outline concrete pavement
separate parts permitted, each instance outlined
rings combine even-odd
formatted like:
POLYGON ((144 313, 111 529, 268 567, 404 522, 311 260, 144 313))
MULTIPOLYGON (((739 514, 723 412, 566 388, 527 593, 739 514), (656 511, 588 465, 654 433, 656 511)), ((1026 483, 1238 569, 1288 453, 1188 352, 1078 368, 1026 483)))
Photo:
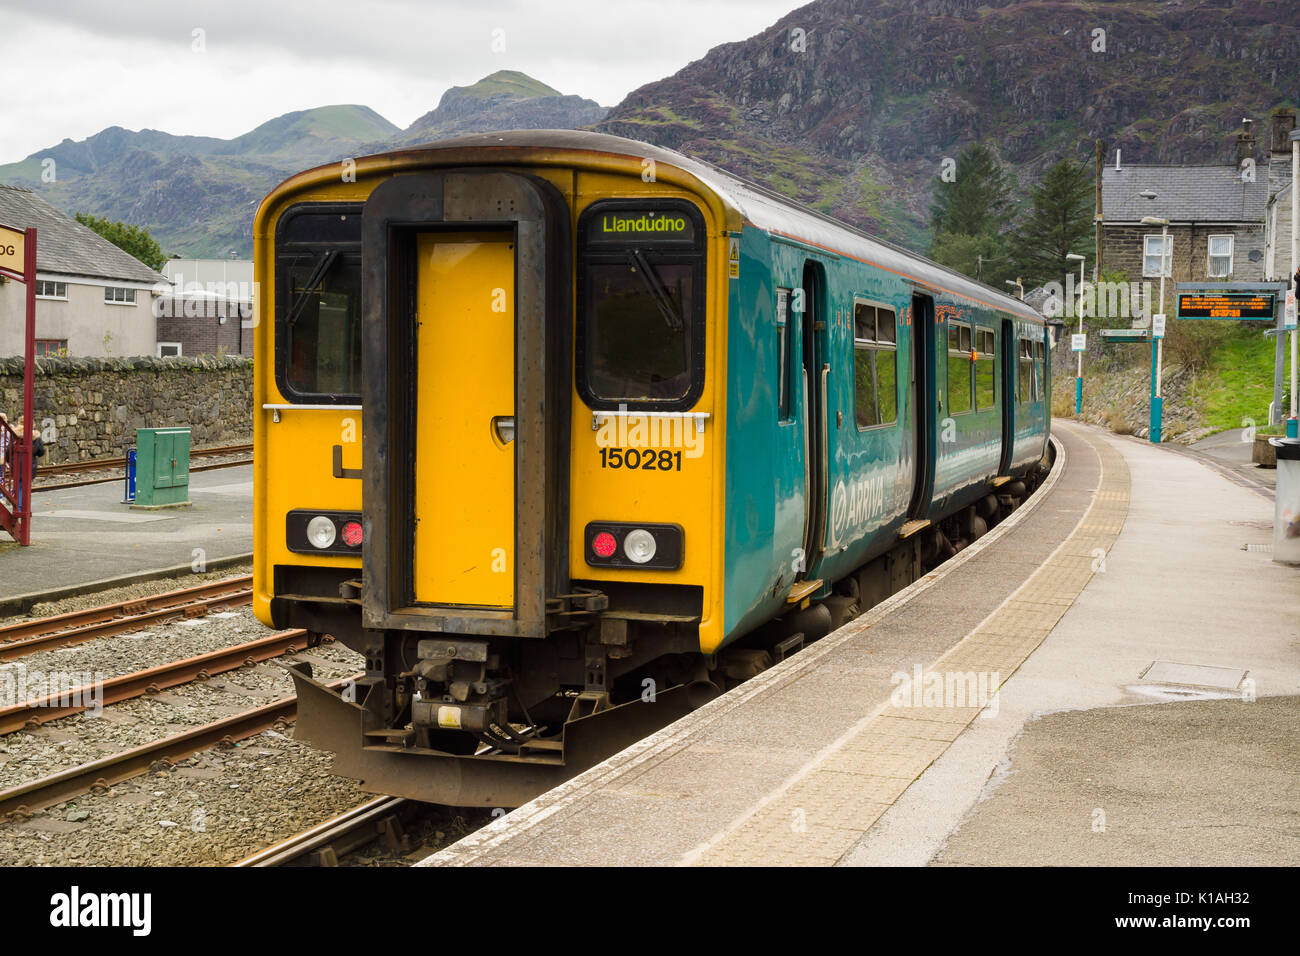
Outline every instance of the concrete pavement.
POLYGON ((1083 426, 1061 424, 1068 465, 1030 513, 981 550, 963 555, 881 607, 654 736, 508 815, 429 860, 429 865, 572 864, 724 864, 1294 863, 1300 829, 1294 798, 1294 758, 1300 684, 1300 577, 1258 548, 1271 542, 1271 502, 1192 456, 1083 426), (922 700, 919 693, 898 696, 899 678, 922 666, 927 674, 990 674, 1003 681, 992 701, 922 700))
POLYGON ((252 551, 252 465, 198 472, 190 476, 191 507, 151 511, 135 510, 122 503, 122 482, 103 483, 64 490, 34 493, 32 544, 25 549, 11 542, 0 544, 0 598, 72 585, 79 585, 141 571, 190 564, 200 557, 207 561, 252 551))

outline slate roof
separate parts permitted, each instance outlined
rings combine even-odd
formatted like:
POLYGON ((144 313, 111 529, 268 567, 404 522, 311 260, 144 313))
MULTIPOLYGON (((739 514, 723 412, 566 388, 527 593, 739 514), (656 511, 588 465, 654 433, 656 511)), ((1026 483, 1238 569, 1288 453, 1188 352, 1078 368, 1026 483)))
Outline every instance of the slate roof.
POLYGON ((1263 222, 1269 196, 1266 169, 1259 169, 1254 182, 1243 182, 1238 168, 1233 165, 1220 164, 1195 166, 1168 166, 1138 165, 1103 169, 1102 186, 1103 222, 1139 222, 1144 215, 1168 219, 1172 222, 1263 222), (1147 199, 1139 194, 1148 190, 1156 193, 1156 199, 1147 199))
POLYGON ((22 229, 33 227, 37 229, 37 268, 40 272, 151 283, 167 283, 165 278, 93 231, 60 212, 30 190, 14 186, 0 185, 0 224, 22 229))

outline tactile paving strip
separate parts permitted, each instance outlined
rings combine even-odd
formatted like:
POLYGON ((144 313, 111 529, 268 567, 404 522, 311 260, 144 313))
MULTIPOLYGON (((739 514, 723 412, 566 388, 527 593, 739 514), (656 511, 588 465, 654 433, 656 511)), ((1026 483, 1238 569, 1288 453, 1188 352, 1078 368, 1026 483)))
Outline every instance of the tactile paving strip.
POLYGON ((1072 533, 1025 583, 971 632, 923 671, 946 680, 947 696, 936 694, 939 704, 927 707, 924 696, 903 695, 907 701, 889 702, 857 723, 826 752, 758 806, 754 811, 687 856, 687 862, 697 865, 829 865, 839 860, 979 714, 981 706, 964 706, 967 691, 994 693, 1044 640, 1090 580, 1122 528, 1129 510, 1129 470, 1123 458, 1108 442, 1081 430, 1075 432, 1095 449, 1102 463, 1099 483, 1090 506, 1072 533))

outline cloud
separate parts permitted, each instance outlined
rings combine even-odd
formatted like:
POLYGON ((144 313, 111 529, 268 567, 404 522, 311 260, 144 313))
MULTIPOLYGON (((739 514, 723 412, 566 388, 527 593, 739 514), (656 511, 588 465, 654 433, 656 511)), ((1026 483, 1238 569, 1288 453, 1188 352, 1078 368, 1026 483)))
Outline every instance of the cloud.
POLYGON ((12 162, 67 138, 81 139, 111 125, 160 129, 173 133, 233 137, 281 113, 335 103, 361 103, 403 127, 435 106, 448 86, 469 84, 498 69, 518 69, 556 88, 613 106, 634 88, 671 74, 720 43, 739 41, 764 29, 787 13, 793 0, 665 0, 659 3, 610 3, 605 0, 554 0, 550 2, 377 0, 274 3, 250 0, 184 4, 152 0, 110 5, 94 0, 51 0, 37 12, 14 0, 0 0, 0 58, 9 76, 25 77, 22 96, 0 112, 0 162, 12 162), (494 51, 493 41, 504 38, 504 50, 494 51))

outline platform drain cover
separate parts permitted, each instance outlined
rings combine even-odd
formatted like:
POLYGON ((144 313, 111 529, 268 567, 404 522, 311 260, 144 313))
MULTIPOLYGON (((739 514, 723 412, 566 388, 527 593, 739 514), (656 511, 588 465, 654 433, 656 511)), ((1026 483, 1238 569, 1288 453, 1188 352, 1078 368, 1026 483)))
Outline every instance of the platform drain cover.
POLYGON ((1234 690, 1239 687, 1248 672, 1242 669, 1209 665, 1201 665, 1161 661, 1154 661, 1141 676, 1142 680, 1153 683, 1176 684, 1234 690))

